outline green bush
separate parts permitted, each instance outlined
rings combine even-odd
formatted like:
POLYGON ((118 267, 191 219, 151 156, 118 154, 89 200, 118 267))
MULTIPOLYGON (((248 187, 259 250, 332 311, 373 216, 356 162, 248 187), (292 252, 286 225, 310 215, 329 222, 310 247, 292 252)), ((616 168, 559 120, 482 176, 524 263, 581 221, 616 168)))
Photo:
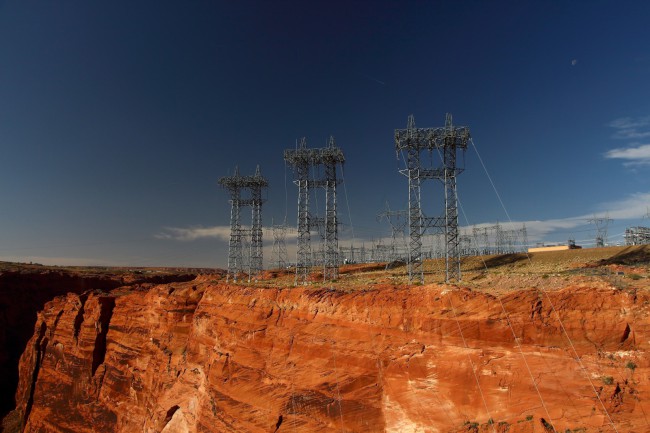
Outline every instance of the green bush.
POLYGON ((614 380, 613 377, 609 376, 604 376, 600 379, 602 379, 602 381, 605 385, 609 385, 613 384, 614 380))

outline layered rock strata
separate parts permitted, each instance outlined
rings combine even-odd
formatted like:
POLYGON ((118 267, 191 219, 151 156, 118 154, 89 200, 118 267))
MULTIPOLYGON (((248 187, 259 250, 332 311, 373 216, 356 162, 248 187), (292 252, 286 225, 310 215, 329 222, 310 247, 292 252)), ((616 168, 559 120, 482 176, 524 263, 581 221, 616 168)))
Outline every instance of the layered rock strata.
POLYGON ((138 287, 144 284, 156 284, 191 280, 197 275, 186 272, 174 273, 146 273, 127 272, 115 273, 82 273, 61 269, 41 269, 35 265, 32 269, 16 266, 14 270, 0 270, 0 417, 4 417, 9 411, 15 407, 14 394, 18 381, 18 361, 34 331, 37 313, 43 309, 45 304, 56 296, 72 293, 81 294, 92 289, 109 291, 122 286, 138 287))
POLYGON ((648 337, 650 296, 633 290, 575 287, 547 293, 532 289, 513 292, 499 297, 455 287, 430 285, 410 288, 380 287, 349 292, 310 288, 263 289, 232 286, 202 277, 190 282, 156 286, 147 290, 119 290, 60 296, 48 303, 38 317, 33 334, 21 359, 16 411, 4 420, 6 431, 45 432, 420 432, 645 432, 650 430, 648 337))

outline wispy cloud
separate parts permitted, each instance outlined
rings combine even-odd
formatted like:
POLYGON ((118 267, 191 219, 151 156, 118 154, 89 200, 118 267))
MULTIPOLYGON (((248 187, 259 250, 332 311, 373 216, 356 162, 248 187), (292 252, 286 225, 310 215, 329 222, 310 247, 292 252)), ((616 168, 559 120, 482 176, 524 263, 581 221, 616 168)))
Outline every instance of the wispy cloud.
MULTIPOLYGON (((648 206, 650 202, 650 193, 634 193, 620 200, 604 203, 599 206, 600 211, 595 216, 608 216, 616 220, 625 220, 641 218, 647 214, 648 206)), ((587 215, 587 218, 592 217, 587 215)))
POLYGON ((604 156, 609 159, 621 159, 627 161, 623 164, 630 165, 646 165, 650 164, 650 144, 642 144, 634 143, 632 147, 620 148, 616 148, 606 152, 604 156))
MULTIPOLYGON (((231 231, 230 226, 214 226, 210 227, 196 226, 191 226, 186 228, 172 227, 166 227, 160 232, 154 235, 155 239, 182 241, 193 241, 201 239, 215 239, 225 241, 229 240, 231 231)), ((263 227, 263 231, 265 240, 273 239, 273 232, 271 227, 263 227)), ((295 230, 288 228, 285 234, 285 240, 294 239, 296 238, 295 230)), ((242 226, 242 229, 249 230, 248 226, 242 226)))
POLYGON ((160 232, 153 236, 158 239, 184 241, 192 241, 200 239, 211 238, 218 239, 224 241, 229 240, 230 234, 230 226, 215 226, 211 227, 193 226, 188 228, 166 227, 160 232))
POLYGON ((616 119, 609 123, 608 126, 615 129, 615 132, 612 137, 617 139, 621 139, 625 140, 630 139, 638 139, 648 137, 650 137, 650 116, 646 116, 644 117, 633 118, 627 117, 616 119))
POLYGON ((626 166, 650 165, 650 144, 639 142, 638 140, 650 137, 650 116, 634 118, 627 117, 616 119, 609 123, 608 126, 615 129, 615 133, 612 136, 612 138, 631 141, 627 146, 615 148, 604 153, 604 157, 608 159, 619 159, 625 161, 622 163, 626 166))
MULTIPOLYGON (((650 192, 642 192, 628 195, 620 200, 603 203, 596 207, 593 212, 545 220, 536 220, 505 222, 500 222, 501 228, 505 230, 519 230, 525 223, 527 231, 529 243, 546 240, 550 237, 556 237, 560 233, 570 236, 572 230, 584 231, 583 228, 589 230, 589 220, 593 218, 608 217, 616 221, 640 219, 646 215, 650 201, 650 192)), ((224 242, 229 241, 230 231, 230 226, 216 226, 210 227, 195 226, 187 228, 168 227, 154 236, 158 239, 177 241, 193 241, 201 239, 217 239, 224 242)), ((381 233, 376 231, 365 233, 359 233, 353 238, 350 230, 343 229, 339 233, 339 246, 348 247, 352 244, 358 247, 365 244, 369 248, 377 244, 390 245, 392 239, 385 231, 385 226, 381 233)), ((296 247, 295 242, 297 234, 295 228, 287 227, 285 241, 289 254, 290 260, 294 260, 296 247)), ((267 260, 273 260, 271 245, 273 241, 273 232, 271 227, 264 227, 264 253, 267 260)), ((494 222, 464 225, 460 229, 463 234, 472 236, 474 227, 480 228, 493 226, 494 222)), ((319 235, 312 231, 311 236, 314 249, 319 241, 319 235)), ((404 242, 408 235, 404 239, 400 236, 398 242, 404 242)))
MULTIPOLYGON (((579 227, 588 225, 590 219, 595 218, 608 217, 614 220, 630 220, 642 218, 646 215, 650 198, 650 193, 634 193, 620 200, 604 203, 600 205, 594 213, 547 220, 523 221, 502 224, 503 229, 516 229, 521 228, 522 224, 526 225, 528 236, 530 241, 542 240, 557 231, 569 231, 579 227)), ((487 224, 481 224, 476 227, 484 226, 487 224)))

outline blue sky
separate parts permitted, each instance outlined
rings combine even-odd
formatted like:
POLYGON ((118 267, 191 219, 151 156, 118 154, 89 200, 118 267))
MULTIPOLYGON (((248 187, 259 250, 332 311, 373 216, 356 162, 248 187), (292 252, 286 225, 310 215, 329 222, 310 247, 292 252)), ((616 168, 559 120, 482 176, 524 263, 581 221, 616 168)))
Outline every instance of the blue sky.
MULTIPOLYGON (((406 206, 407 189, 393 145, 393 129, 404 128, 411 113, 420 127, 442 126, 446 112, 452 112, 456 124, 469 126, 476 145, 513 221, 526 222, 532 241, 563 241, 572 236, 586 245, 595 233, 585 220, 591 216, 610 214, 610 242, 619 242, 626 227, 650 223, 641 219, 650 203, 650 9, 648 2, 395 1, 263 2, 73 1, 51 2, 0 0, 0 259, 59 264, 226 266, 229 199, 216 182, 238 165, 243 173, 252 173, 258 163, 271 184, 262 214, 266 225, 285 218, 295 223, 296 191, 282 158, 282 151, 304 135, 311 146, 324 146, 331 133, 345 153, 344 185, 339 196, 343 243, 361 243, 388 236, 388 228, 374 219, 388 200, 394 210, 406 206)), ((461 225, 509 221, 471 146, 457 188, 467 219, 461 214, 461 225)), ((423 192, 423 206, 429 214, 439 213, 442 199, 433 186, 423 192)))

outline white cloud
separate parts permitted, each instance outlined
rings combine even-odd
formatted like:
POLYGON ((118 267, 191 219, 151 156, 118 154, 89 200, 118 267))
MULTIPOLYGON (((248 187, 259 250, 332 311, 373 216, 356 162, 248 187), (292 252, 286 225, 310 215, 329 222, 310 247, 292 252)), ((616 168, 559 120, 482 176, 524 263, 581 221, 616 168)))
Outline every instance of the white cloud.
MULTIPOLYGON (((650 137, 650 116, 634 118, 627 117, 616 119, 610 122, 608 126, 617 130, 612 136, 612 138, 624 140, 637 140, 650 137)), ((621 147, 610 150, 604 154, 604 157, 610 159, 619 159, 624 160, 624 165, 629 166, 650 165, 650 144, 646 144, 637 142, 632 142, 626 147, 621 147)))
POLYGON ((626 160, 626 165, 641 165, 650 164, 650 144, 635 144, 632 147, 612 149, 604 154, 605 158, 612 159, 621 159, 626 160))
POLYGON ((629 140, 650 137, 650 116, 634 118, 627 117, 616 119, 609 123, 608 126, 614 128, 616 131, 612 137, 618 139, 629 140))
MULTIPOLYGON (((589 228, 589 220, 593 218, 601 218, 608 217, 616 221, 640 219, 646 215, 647 207, 650 202, 650 192, 631 194, 619 200, 603 203, 596 208, 595 212, 553 219, 505 222, 499 222, 503 230, 516 230, 521 229, 524 223, 526 226, 529 244, 544 240, 558 232, 565 232, 568 237, 573 229, 589 228)), ((230 234, 230 226, 202 227, 198 226, 186 228, 166 228, 164 232, 159 233, 155 238, 183 241, 190 241, 207 238, 212 238, 227 242, 230 234)), ((381 234, 373 230, 372 233, 357 233, 354 243, 349 231, 343 230, 339 234, 339 246, 347 248, 353 243, 356 248, 365 245, 369 250, 376 244, 390 245, 392 239, 385 231, 381 234)), ((266 266, 271 266, 274 259, 272 252, 273 235, 270 227, 264 227, 264 254, 266 266)), ((296 231, 294 227, 289 226, 285 238, 290 263, 295 260, 296 248, 296 231)), ((461 233, 472 236, 474 227, 480 228, 494 226, 494 222, 490 222, 460 227, 461 233)), ((320 238, 317 233, 311 232, 312 250, 316 250, 320 238)), ((397 242, 401 245, 408 241, 408 234, 404 238, 400 237, 397 242)), ((431 239, 427 239, 424 243, 430 243, 431 239)))
MULTIPOLYGON (((524 223, 526 226, 529 241, 543 240, 547 235, 551 235, 556 231, 568 231, 589 224, 589 220, 593 218, 603 218, 608 217, 614 220, 629 220, 643 218, 647 213, 650 200, 650 193, 634 193, 620 200, 604 203, 598 206, 598 210, 594 213, 562 218, 545 220, 523 221, 514 221, 511 223, 500 223, 504 230, 520 229, 524 223)), ((492 226, 493 222, 488 224, 480 224, 463 228, 464 232, 471 235, 473 227, 481 227, 492 226)))
POLYGON ((650 137, 650 131, 639 131, 636 129, 633 128, 629 129, 621 129, 616 132, 613 136, 613 138, 626 140, 637 139, 645 138, 650 137))
POLYGON ((612 202, 605 203, 600 206, 601 211, 596 216, 604 216, 609 215, 610 218, 622 220, 641 218, 647 214, 648 206, 650 203, 650 193, 636 193, 630 195, 623 199, 612 202))
POLYGON ((650 115, 645 117, 633 118, 627 117, 616 119, 610 122, 608 126, 618 129, 634 129, 639 128, 646 127, 650 126, 650 115))
POLYGON ((155 238, 160 239, 190 241, 207 238, 213 238, 228 242, 230 235, 230 226, 217 226, 209 227, 195 226, 187 228, 165 227, 163 232, 154 235, 155 238))
MULTIPOLYGON (((165 227, 163 231, 154 235, 155 238, 164 240, 191 241, 202 239, 217 239, 223 241, 229 241, 231 231, 230 226, 214 226, 210 227, 192 226, 187 228, 171 227, 165 227)), ((271 227, 263 227, 264 238, 266 242, 273 239, 273 233, 271 227)), ((287 240, 296 238, 295 230, 288 226, 285 239, 287 240)), ((242 229, 247 230, 250 228, 242 225, 242 229)))

